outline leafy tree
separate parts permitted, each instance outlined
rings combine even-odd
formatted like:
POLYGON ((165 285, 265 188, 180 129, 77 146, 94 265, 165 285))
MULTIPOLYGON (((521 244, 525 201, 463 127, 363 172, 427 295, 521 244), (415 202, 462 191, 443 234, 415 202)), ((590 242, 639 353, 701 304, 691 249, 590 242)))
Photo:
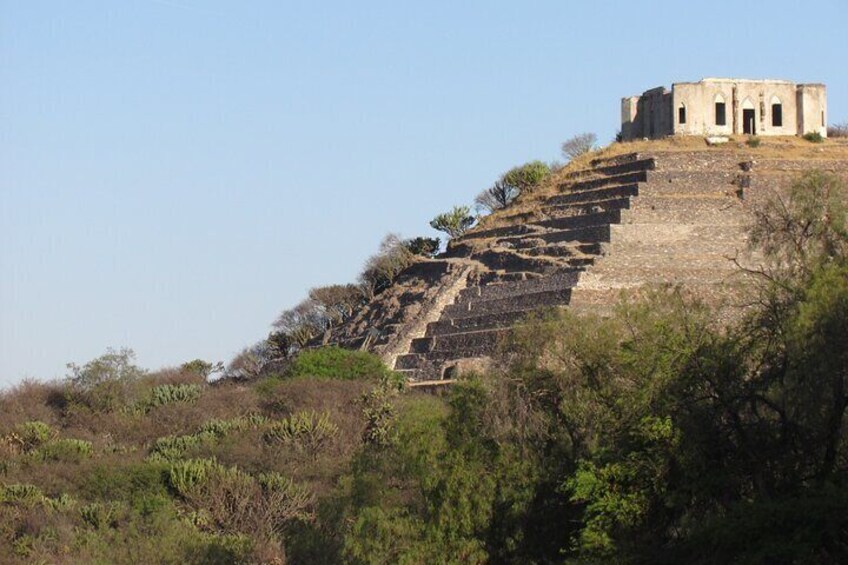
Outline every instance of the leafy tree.
POLYGON ((527 192, 534 188, 541 182, 550 175, 551 170, 549 165, 541 161, 535 160, 513 168, 506 172, 502 177, 502 181, 508 185, 513 187, 520 192, 527 192))
POLYGON ((215 373, 219 373, 224 370, 223 363, 219 362, 213 363, 205 361, 201 359, 194 359, 194 360, 184 363, 180 366, 180 370, 184 372, 193 373, 199 375, 204 379, 208 379, 209 376, 215 373))
POLYGON ((135 354, 130 348, 115 349, 109 348, 106 353, 80 367, 72 362, 67 365, 70 372, 67 377, 69 386, 68 395, 70 400, 85 405, 91 409, 98 411, 112 410, 123 404, 132 402, 139 381, 146 375, 145 371, 134 364, 135 354))
POLYGON ((351 317, 362 303, 362 295, 357 285, 349 284, 341 285, 337 284, 321 287, 315 287, 309 291, 309 299, 321 306, 330 326, 339 325, 351 317))
POLYGON ((513 168, 506 172, 492 186, 478 194, 474 201, 479 210, 487 210, 491 212, 508 207, 521 193, 530 191, 552 173, 549 165, 537 160, 513 168))
POLYGON ((794 281, 803 283, 815 269, 827 263, 844 261, 848 253, 848 192, 843 181, 836 175, 819 171, 811 171, 801 176, 792 186, 786 196, 776 194, 755 212, 755 222, 751 234, 751 243, 753 247, 762 249, 767 258, 766 279, 780 277, 784 286, 789 285, 794 281))
POLYGON ((134 364, 135 354, 133 350, 128 348, 123 348, 119 350, 108 348, 106 353, 90 361, 81 367, 73 363, 66 364, 71 373, 67 377, 74 387, 85 390, 93 389, 103 384, 113 382, 132 382, 144 376, 145 371, 134 364))
POLYGON ((224 376, 228 378, 243 379, 252 378, 258 376, 262 370, 263 366, 272 358, 271 351, 268 341, 260 341, 253 345, 245 348, 234 357, 227 366, 224 372, 224 376))
POLYGON ((437 230, 447 233, 450 238, 455 238, 460 237, 474 224, 476 220, 470 213, 470 208, 466 206, 454 206, 451 211, 437 215, 430 223, 431 227, 437 230))
POLYGON ((801 178, 786 199, 772 202, 761 211, 753 240, 764 247, 769 260, 762 274, 761 305, 745 324, 719 332, 711 324, 711 311, 674 289, 652 291, 645 302, 624 303, 612 318, 579 318, 565 311, 518 328, 506 354, 511 371, 536 398, 554 401, 548 420, 565 433, 567 455, 577 466, 564 472, 560 489, 582 513, 571 556, 581 562, 712 562, 712 555, 722 562, 840 562, 846 558, 846 516, 834 512, 834 501, 848 498, 848 460, 845 412, 848 406, 848 283, 843 186, 830 176, 813 173, 801 178))
POLYGON ((404 245, 412 254, 431 258, 438 254, 441 242, 439 238, 417 237, 415 238, 404 240, 404 245))
POLYGON ((415 261, 415 255, 405 246, 403 241, 395 234, 387 234, 382 241, 378 253, 372 256, 367 260, 364 268, 358 279, 358 285, 365 298, 370 299, 390 286, 401 272, 415 261))
POLYGON ((520 193, 518 188, 510 184, 506 183, 503 179, 499 179, 490 187, 481 192, 474 200, 478 210, 484 210, 491 212, 505 208, 511 204, 520 193))
POLYGON ((270 359, 285 359, 289 357, 295 349, 296 347, 291 338, 288 334, 282 331, 271 331, 266 339, 267 348, 268 350, 270 359))
POLYGON ((563 156, 570 161, 593 150, 597 142, 597 136, 593 133, 582 133, 571 138, 562 143, 561 149, 563 156))
POLYGON ((316 300, 309 298, 299 303, 293 308, 283 311, 273 324, 274 328, 287 335, 295 347, 303 347, 327 328, 328 320, 324 306, 316 300))

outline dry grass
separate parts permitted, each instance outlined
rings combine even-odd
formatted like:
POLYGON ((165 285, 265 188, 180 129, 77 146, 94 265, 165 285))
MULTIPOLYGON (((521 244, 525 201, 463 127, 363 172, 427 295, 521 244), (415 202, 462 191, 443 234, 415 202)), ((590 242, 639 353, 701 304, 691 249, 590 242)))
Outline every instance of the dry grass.
POLYGON ((60 416, 57 407, 61 404, 64 393, 64 386, 58 382, 24 381, 18 385, 0 394, 0 436, 6 435, 19 423, 36 420, 55 426, 59 422, 60 416))

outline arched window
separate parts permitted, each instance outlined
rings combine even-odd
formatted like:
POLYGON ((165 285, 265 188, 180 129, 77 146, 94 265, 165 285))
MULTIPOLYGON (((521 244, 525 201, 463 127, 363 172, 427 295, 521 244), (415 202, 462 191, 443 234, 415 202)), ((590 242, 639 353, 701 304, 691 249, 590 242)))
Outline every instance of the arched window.
POLYGON ((686 114, 686 107, 685 103, 681 103, 678 109, 678 123, 682 125, 687 123, 686 122, 687 117, 686 114))
POLYGON ((725 101, 724 97, 720 94, 718 94, 715 99, 715 125, 720 126, 726 126, 726 108, 725 101))
POLYGON ((779 98, 774 95, 771 99, 771 125, 774 127, 783 127, 782 110, 782 104, 779 98))

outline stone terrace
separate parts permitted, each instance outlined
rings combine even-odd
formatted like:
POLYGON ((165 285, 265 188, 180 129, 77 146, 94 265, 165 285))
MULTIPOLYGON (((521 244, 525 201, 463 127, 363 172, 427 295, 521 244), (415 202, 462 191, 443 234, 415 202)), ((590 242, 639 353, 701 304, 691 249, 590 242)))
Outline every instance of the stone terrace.
MULTIPOLYGON (((452 367, 467 367, 491 354, 512 325, 520 322, 534 310, 564 306, 605 313, 617 302, 622 291, 653 283, 683 284, 714 304, 733 302, 735 288, 744 278, 735 262, 754 266, 760 258, 746 249, 751 204, 761 200, 769 191, 784 189, 799 172, 813 167, 810 160, 767 159, 754 161, 734 151, 702 151, 633 153, 592 161, 590 168, 570 173, 531 219, 516 214, 512 224, 473 231, 452 245, 450 255, 475 265, 452 303, 443 308, 439 317, 427 324, 423 335, 412 339, 408 353, 397 356, 394 367, 414 380, 430 380, 448 377, 452 367)), ((822 169, 848 173, 848 160, 817 162, 822 169)))
POLYGON ((579 311, 608 313, 623 291, 652 283, 683 284, 714 305, 732 303, 744 278, 736 262, 755 266, 762 258, 748 251, 746 235, 753 207, 773 191, 783 191, 801 171, 817 168, 848 176, 848 147, 834 146, 831 153, 806 145, 753 150, 743 148, 668 147, 660 142, 627 144, 640 151, 595 159, 583 169, 562 173, 556 189, 493 215, 491 221, 452 242, 446 255, 414 265, 352 320, 335 330, 326 341, 381 354, 385 362, 416 382, 448 378, 453 372, 482 367, 512 326, 524 320, 528 314, 553 307, 569 306, 579 311))
POLYGON ((560 193, 545 200, 540 218, 517 222, 511 225, 473 231, 452 245, 450 254, 477 263, 477 269, 467 278, 467 287, 459 292, 453 303, 444 308, 439 319, 428 324, 424 335, 412 340, 409 352, 397 358, 395 368, 415 380, 439 379, 446 375, 445 370, 462 361, 483 358, 491 354, 510 327, 534 311, 568 305, 581 278, 603 255, 611 239, 613 226, 621 223, 623 215, 656 166, 656 159, 630 154, 611 159, 595 161, 590 169, 572 173, 560 187, 560 193))

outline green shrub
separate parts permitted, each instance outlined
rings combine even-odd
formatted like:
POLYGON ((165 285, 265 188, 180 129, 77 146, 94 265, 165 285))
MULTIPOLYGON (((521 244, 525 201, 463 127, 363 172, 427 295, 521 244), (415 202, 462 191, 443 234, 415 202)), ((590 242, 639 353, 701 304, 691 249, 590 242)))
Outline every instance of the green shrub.
POLYGON ((215 419, 208 421, 202 425, 198 431, 198 434, 211 434, 218 437, 222 437, 233 431, 240 431, 248 429, 255 429, 264 425, 269 422, 268 418, 260 414, 252 414, 228 420, 219 419, 215 419))
POLYGON ((68 494, 67 493, 63 493, 58 496, 53 498, 45 497, 41 500, 45 507, 57 512, 63 512, 72 508, 77 505, 77 500, 68 494))
POLYGON ((318 450, 328 441, 338 434, 339 429, 330 419, 329 413, 325 412, 320 415, 314 412, 299 412, 274 423, 265 434, 265 439, 270 443, 277 442, 292 446, 301 451, 308 451, 314 453, 318 450))
POLYGON ((468 206, 455 206, 448 212, 439 214, 430 221, 430 226, 434 229, 447 233, 450 238, 455 238, 463 236, 466 231, 472 227, 476 220, 468 206))
POLYGON ((205 482, 214 474, 222 472, 225 468, 214 459, 190 459, 188 460, 175 462, 169 469, 167 478, 169 486, 174 493, 180 496, 185 496, 190 493, 192 489, 205 482))
POLYGON ((137 463, 133 462, 125 465, 101 464, 94 467, 90 470, 80 488, 82 495, 89 499, 112 500, 125 500, 130 501, 134 499, 167 494, 165 486, 166 476, 169 466, 165 464, 158 464, 149 462, 137 463))
POLYGON ((250 558, 256 542, 249 534, 238 534, 216 535, 206 534, 201 537, 204 541, 204 545, 193 553, 195 558, 192 562, 208 564, 217 564, 248 563, 254 561, 250 558))
POLYGON ((214 444, 221 438, 232 432, 259 428, 269 423, 268 418, 260 414, 251 414, 229 420, 217 419, 210 420, 203 424, 196 433, 178 436, 166 436, 156 440, 151 451, 151 459, 156 460, 174 461, 182 457, 189 451, 214 444))
POLYGON ((278 473, 273 472, 259 475, 258 482, 262 489, 265 499, 268 503, 270 513, 278 522, 286 522, 293 519, 308 520, 313 517, 310 508, 314 501, 314 496, 307 486, 296 483, 293 479, 285 477, 278 473))
POLYGON ((378 380, 386 377, 390 372, 378 357, 365 351, 349 350, 334 346, 330 346, 317 349, 302 351, 294 361, 289 372, 290 377, 308 377, 346 380, 369 379, 378 380))
POLYGON ((28 452, 42 445, 53 437, 55 433, 48 424, 40 421, 28 421, 16 426, 15 431, 7 436, 7 441, 22 451, 28 452))
POLYGON ((440 238, 416 237, 415 238, 404 240, 403 244, 412 254, 427 257, 434 257, 438 252, 440 248, 440 238))
POLYGON ((21 504, 27 506, 33 506, 41 502, 45 498, 40 488, 31 484, 12 484, 8 485, 0 486, 0 502, 7 502, 21 504))
POLYGON ((216 438, 214 434, 208 433, 203 434, 191 434, 179 436, 168 436, 159 438, 155 441, 151 452, 151 456, 153 460, 175 461, 183 457, 186 452, 201 447, 202 445, 214 442, 216 438))
POLYGON ((379 448, 386 447, 393 443, 394 439, 395 408, 392 399, 398 392, 391 387, 383 385, 376 387, 371 391, 363 396, 363 414, 366 420, 366 425, 363 434, 364 444, 379 448))
POLYGON ((47 443, 38 448, 33 454, 37 458, 43 461, 57 461, 71 463, 77 463, 84 459, 91 457, 93 453, 93 448, 91 442, 84 440, 69 438, 62 438, 47 443))
POLYGON ((746 146, 753 148, 759 147, 761 145, 761 141, 759 137, 750 137, 746 142, 746 146))
POLYGON ((200 396, 202 390, 200 385, 196 384, 166 384, 155 387, 151 391, 151 395, 148 404, 152 408, 178 402, 187 403, 196 401, 200 396))
POLYGON ((824 141, 824 137, 818 132, 810 132, 803 135, 804 139, 812 143, 821 143, 824 141))
POLYGON ((81 507, 78 512, 83 521, 93 528, 96 529, 112 524, 115 519, 117 511, 117 505, 110 503, 91 503, 81 507))
POLYGON ((515 187, 518 191, 522 193, 530 191, 551 174, 551 169, 545 162, 535 160, 513 168, 506 172, 502 177, 503 182, 510 186, 515 187))
POLYGON ((279 374, 272 374, 264 378, 263 378, 254 386, 254 390, 259 397, 264 399, 273 395, 279 385, 287 379, 279 374))

